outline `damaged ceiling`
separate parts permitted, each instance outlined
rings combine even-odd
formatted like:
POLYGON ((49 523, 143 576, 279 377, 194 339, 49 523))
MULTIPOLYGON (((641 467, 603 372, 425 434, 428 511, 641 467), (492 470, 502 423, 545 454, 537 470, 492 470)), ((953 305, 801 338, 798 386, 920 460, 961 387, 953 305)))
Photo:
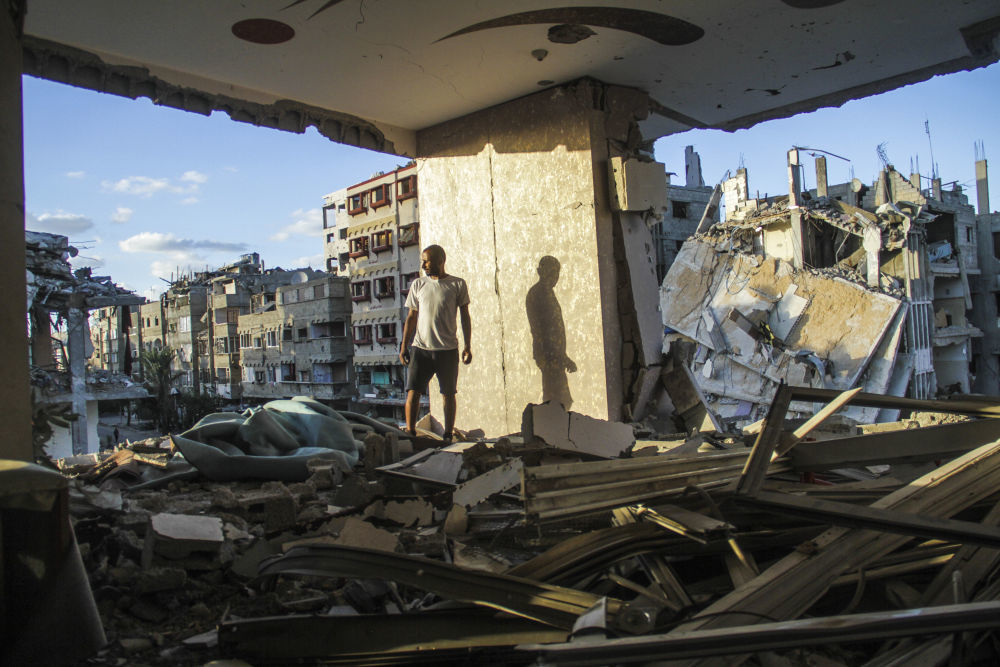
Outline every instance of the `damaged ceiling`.
POLYGON ((430 0, 416 4, 335 0, 177 2, 166 4, 152 1, 67 3, 50 0, 30 0, 25 22, 25 71, 33 75, 206 114, 221 109, 239 120, 300 132, 312 125, 336 141, 411 155, 416 131, 549 87, 585 77, 648 91, 653 112, 642 129, 647 140, 699 126, 733 129, 883 91, 945 73, 986 65, 997 59, 998 9, 990 0, 947 4, 921 1, 759 0, 735 3, 708 3, 685 0, 664 4, 650 0, 604 6, 567 6, 560 2, 464 3, 430 0))

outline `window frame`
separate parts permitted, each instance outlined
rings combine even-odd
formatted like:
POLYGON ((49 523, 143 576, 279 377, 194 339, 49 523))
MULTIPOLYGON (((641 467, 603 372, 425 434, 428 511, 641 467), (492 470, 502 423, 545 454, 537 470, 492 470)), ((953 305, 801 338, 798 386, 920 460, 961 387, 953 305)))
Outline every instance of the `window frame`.
POLYGON ((397 179, 396 192, 397 201, 403 201, 417 196, 417 178, 416 174, 414 174, 398 180, 397 179), (409 190, 403 193, 402 189, 404 184, 409 185, 409 190))
POLYGON ((389 183, 374 186, 368 193, 369 205, 373 210, 385 206, 389 205, 391 201, 389 191, 389 183))
POLYGON ((352 328, 352 339, 354 345, 370 345, 372 342, 372 328, 370 324, 364 324, 362 325, 354 325, 352 328), (359 337, 359 332, 365 337, 359 337))

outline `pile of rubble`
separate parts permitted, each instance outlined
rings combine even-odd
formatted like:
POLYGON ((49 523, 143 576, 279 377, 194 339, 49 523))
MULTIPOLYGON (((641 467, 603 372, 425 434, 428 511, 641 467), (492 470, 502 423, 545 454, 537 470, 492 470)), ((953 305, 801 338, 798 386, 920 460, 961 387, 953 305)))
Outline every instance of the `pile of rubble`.
POLYGON ((208 481, 177 452, 181 438, 144 441, 91 460, 66 461, 63 473, 72 478, 71 517, 109 643, 91 664, 199 664, 224 655, 254 664, 322 661, 335 663, 616 664, 725 656, 733 664, 903 664, 918 654, 932 665, 953 655, 974 662, 997 660, 994 630, 1000 623, 1000 401, 927 401, 781 385, 765 419, 738 433, 661 434, 568 412, 555 403, 527 406, 521 434, 442 445, 429 418, 416 439, 390 426, 344 413, 362 455, 352 467, 328 455, 308 458, 301 480, 208 481), (904 421, 861 428, 838 412, 848 406, 911 412, 904 421), (792 402, 813 406, 809 420, 786 419, 792 402), (918 412, 952 413, 946 417, 920 418, 918 412))

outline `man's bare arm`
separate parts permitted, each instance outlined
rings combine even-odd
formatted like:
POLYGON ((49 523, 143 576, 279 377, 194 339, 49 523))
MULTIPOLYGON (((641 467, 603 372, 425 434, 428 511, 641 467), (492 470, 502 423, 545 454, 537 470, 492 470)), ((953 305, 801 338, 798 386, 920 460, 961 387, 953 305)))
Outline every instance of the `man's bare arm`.
POLYGON ((409 347, 415 334, 418 316, 418 311, 410 309, 404 323, 402 340, 400 346, 399 359, 404 365, 408 365, 410 360, 409 347))
POLYGON ((464 348, 462 354, 462 359, 463 363, 468 364, 472 362, 471 343, 472 327, 468 304, 460 306, 460 315, 464 341, 464 348))

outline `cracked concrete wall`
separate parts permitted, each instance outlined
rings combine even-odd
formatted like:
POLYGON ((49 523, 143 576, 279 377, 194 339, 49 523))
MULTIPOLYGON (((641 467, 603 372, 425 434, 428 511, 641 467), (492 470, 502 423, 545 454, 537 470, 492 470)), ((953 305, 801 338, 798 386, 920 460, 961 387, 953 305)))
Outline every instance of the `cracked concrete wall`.
MULTIPOLYGON (((519 431, 524 405, 555 397, 568 409, 601 419, 618 419, 622 408, 621 341, 613 250, 613 217, 608 200, 607 171, 608 153, 636 143, 634 117, 645 100, 629 91, 609 89, 596 82, 585 81, 549 90, 422 131, 418 135, 418 169, 421 192, 422 245, 439 243, 448 251, 447 271, 469 281, 473 330, 473 364, 460 367, 458 428, 483 428, 490 436, 519 431)), ((441 414, 440 397, 431 383, 432 413, 441 414)))

